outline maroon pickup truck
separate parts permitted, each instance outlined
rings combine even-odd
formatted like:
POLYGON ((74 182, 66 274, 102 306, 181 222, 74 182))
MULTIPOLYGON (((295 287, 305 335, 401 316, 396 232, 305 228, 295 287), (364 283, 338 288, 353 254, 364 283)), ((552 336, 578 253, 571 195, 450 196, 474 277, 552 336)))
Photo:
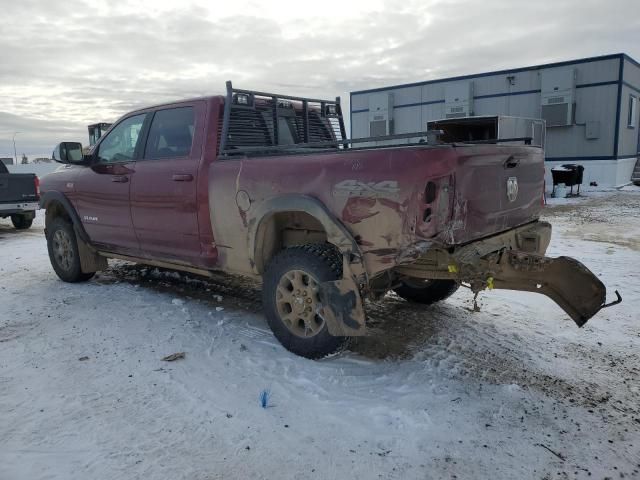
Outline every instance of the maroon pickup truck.
POLYGON ((489 287, 539 292, 552 298, 580 327, 605 305, 606 287, 584 266, 570 257, 545 258, 552 226, 538 220, 543 198, 543 152, 526 138, 463 143, 440 143, 433 131, 354 140, 347 140, 339 100, 321 100, 235 89, 227 82, 227 94, 160 105, 131 112, 118 120, 86 155, 79 143, 58 144, 53 157, 65 165, 41 180, 42 207, 46 209, 46 235, 52 267, 64 282, 86 281, 114 258, 206 275, 218 270, 262 280, 264 312, 275 335, 289 351, 315 359, 342 349, 349 337, 366 334, 365 298, 380 298, 391 290, 410 301, 428 304, 446 299, 463 283, 476 293, 489 287))

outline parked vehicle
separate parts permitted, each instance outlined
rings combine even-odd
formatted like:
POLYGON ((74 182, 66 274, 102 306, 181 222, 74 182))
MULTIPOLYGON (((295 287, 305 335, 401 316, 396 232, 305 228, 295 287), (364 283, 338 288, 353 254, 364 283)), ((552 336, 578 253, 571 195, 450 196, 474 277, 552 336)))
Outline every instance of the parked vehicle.
POLYGON ((84 157, 81 144, 61 143, 54 152, 54 158, 66 165, 43 179, 42 207, 46 208, 46 235, 52 267, 64 282, 85 281, 107 266, 108 257, 207 275, 216 270, 262 279, 264 312, 275 335, 290 352, 316 359, 341 349, 349 337, 366 334, 364 298, 379 298, 391 289, 408 300, 429 305, 449 297, 464 281, 474 292, 494 288, 534 291, 549 296, 580 326, 605 306, 606 288, 589 270, 573 258, 545 258, 552 226, 539 220, 543 195, 543 150, 514 139, 445 144, 419 143, 371 147, 371 142, 426 137, 425 132, 347 141, 339 102, 234 89, 228 81, 226 96, 206 97, 141 109, 123 116, 84 157))
POLYGON ((10 173, 4 163, 0 162, 0 218, 5 218, 10 217, 13 225, 17 229, 26 229, 30 228, 35 217, 35 212, 39 207, 39 178, 34 174, 24 174, 10 173))

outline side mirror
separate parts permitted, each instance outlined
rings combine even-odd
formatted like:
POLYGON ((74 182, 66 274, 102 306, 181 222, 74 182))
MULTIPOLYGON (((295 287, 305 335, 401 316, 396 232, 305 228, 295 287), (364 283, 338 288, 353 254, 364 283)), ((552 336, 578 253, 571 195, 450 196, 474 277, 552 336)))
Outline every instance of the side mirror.
POLYGON ((55 147, 52 156, 53 160, 60 163, 69 164, 76 164, 80 165, 86 163, 86 159, 83 153, 82 144, 75 142, 62 142, 55 147))

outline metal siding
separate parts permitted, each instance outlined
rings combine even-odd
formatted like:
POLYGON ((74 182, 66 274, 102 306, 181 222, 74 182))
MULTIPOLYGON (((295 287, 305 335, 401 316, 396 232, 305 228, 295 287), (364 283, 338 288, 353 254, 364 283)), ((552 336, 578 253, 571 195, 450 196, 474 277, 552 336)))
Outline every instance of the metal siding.
POLYGON ((619 62, 619 66, 618 75, 619 80, 617 86, 617 93, 615 121, 615 132, 613 150, 613 156, 617 157, 619 153, 619 141, 621 108, 622 98, 622 88, 624 72, 624 60, 622 57, 619 62))
POLYGON ((368 112, 356 113, 354 112, 352 115, 352 122, 351 126, 352 138, 363 138, 369 136, 368 116, 368 112))
MULTIPOLYGON (((545 68, 557 68, 576 69, 576 106, 575 117, 577 125, 547 129, 546 158, 551 161, 547 164, 547 170, 556 163, 577 162, 585 166, 585 182, 596 181, 601 185, 619 185, 627 182, 635 161, 633 157, 637 151, 639 128, 627 129, 628 95, 633 94, 640 98, 640 65, 625 57, 620 102, 617 101, 619 66, 622 55, 612 55, 599 59, 570 62, 545 68), (599 138, 587 140, 585 132, 587 121, 599 121, 599 138), (613 156, 616 133, 616 118, 619 119, 618 138, 618 161, 613 156)), ((475 115, 496 114, 540 118, 540 72, 546 67, 524 69, 456 78, 455 82, 474 81, 474 111, 475 115), (508 75, 514 75, 513 86, 507 80, 508 75)), ((395 88, 374 89, 394 93, 394 114, 396 133, 423 130, 429 120, 445 118, 445 87, 448 81, 433 81, 395 88)), ((354 93, 352 95, 352 138, 368 137, 368 92, 354 93)))
POLYGON ((551 128, 547 128, 547 138, 546 157, 611 157, 614 143, 617 90, 617 85, 604 86, 582 91, 578 89, 576 93, 576 120, 579 125, 551 128), (586 121, 600 121, 600 135, 598 139, 586 140, 586 121))
POLYGON ((625 60, 624 73, 623 78, 623 82, 629 86, 634 88, 640 90, 640 66, 628 60, 625 60))
POLYGON ((574 66, 596 62, 603 62, 609 60, 616 60, 624 57, 629 61, 634 63, 640 65, 628 56, 622 53, 593 57, 557 62, 526 67, 474 74, 425 81, 363 90, 352 92, 354 94, 359 94, 403 88, 414 86, 419 86, 470 79, 475 79, 488 76, 492 76, 516 74, 521 72, 536 71, 548 68, 552 68, 568 66, 574 66))
POLYGON ((639 145, 639 135, 640 127, 638 126, 640 113, 640 92, 636 88, 640 89, 640 67, 626 59, 625 61, 623 75, 623 83, 621 87, 620 121, 618 147, 618 156, 625 156, 637 154, 639 145), (638 98, 638 111, 634 120, 635 128, 628 128, 629 100, 630 94, 638 98))
POLYGON ((508 115, 513 116, 532 118, 541 118, 540 93, 534 93, 532 94, 507 97, 508 105, 507 107, 508 115))
POLYGON ((426 122, 422 123, 422 112, 420 106, 412 106, 414 107, 398 108, 394 110, 394 133, 400 134, 401 133, 411 133, 417 131, 422 131, 426 129, 426 122))
POLYGON ((507 108, 508 97, 502 96, 504 97, 500 97, 481 99, 474 99, 474 116, 495 115, 508 115, 507 108))
POLYGON ((617 84, 581 89, 576 89, 576 97, 575 120, 577 124, 571 127, 560 127, 556 129, 547 129, 548 140, 550 130, 558 130, 554 136, 553 148, 547 152, 547 156, 559 156, 563 155, 578 156, 611 156, 613 152, 613 145, 615 134, 615 123, 617 92, 617 84), (586 139, 586 121, 600 121, 599 139, 586 139))
POLYGON ((421 101, 421 91, 420 87, 412 87, 410 88, 406 88, 396 89, 392 90, 393 96, 394 105, 397 106, 420 103, 421 101))
POLYGON ((501 94, 508 94, 516 92, 535 90, 540 89, 539 84, 537 71, 532 71, 521 72, 514 74, 502 74, 477 78, 473 80, 474 84, 474 96, 479 96, 501 94), (513 85, 509 82, 507 76, 514 75, 513 85))
POLYGON ((351 111, 356 111, 366 109, 368 109, 369 103, 369 94, 352 94, 351 99, 351 106, 350 104, 351 111))
POLYGON ((429 85, 421 87, 422 96, 422 102, 444 102, 445 96, 445 83, 429 85))
POLYGON ((445 117, 445 106, 444 102, 427 105, 423 105, 421 108, 422 115, 421 117, 426 129, 426 124, 428 121, 441 119, 445 117))
MULTIPOLYGON (((585 139, 585 125, 547 128, 547 157, 612 156, 613 147, 615 110, 617 85, 606 82, 617 82, 619 55, 601 60, 550 67, 554 69, 576 70, 576 122, 600 121, 600 138, 593 140, 585 139)), ((503 72, 464 79, 474 84, 474 115, 496 114, 540 118, 540 69, 532 68, 513 73, 503 72), (513 84, 508 81, 507 75, 514 75, 513 84), (476 98, 485 96, 489 98, 476 98)), ((427 121, 444 118, 444 98, 446 85, 454 82, 438 82, 417 86, 386 89, 394 94, 394 114, 396 133, 424 130, 427 121)), ((354 112, 368 107, 368 93, 353 94, 353 138, 368 136, 367 115, 354 112)), ((625 146, 628 141, 625 134, 625 146)))

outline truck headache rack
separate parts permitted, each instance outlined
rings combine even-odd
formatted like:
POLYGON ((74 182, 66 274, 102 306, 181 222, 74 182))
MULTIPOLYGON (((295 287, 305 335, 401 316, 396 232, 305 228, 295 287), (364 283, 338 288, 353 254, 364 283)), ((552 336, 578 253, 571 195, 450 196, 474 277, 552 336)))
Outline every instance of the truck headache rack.
MULTIPOLYGON (((339 96, 334 100, 323 100, 233 88, 231 81, 226 81, 227 90, 220 135, 220 145, 219 154, 223 156, 248 155, 263 155, 287 153, 309 153, 327 150, 406 146, 447 143, 439 140, 438 136, 444 132, 437 130, 397 134, 382 136, 352 139, 347 139, 339 96), (387 143, 396 140, 407 140, 406 143, 387 143), (382 146, 377 142, 385 142, 382 146), (357 148, 357 144, 365 144, 357 148)), ((463 144, 504 143, 521 142, 527 145, 531 144, 532 137, 518 137, 496 139, 447 142, 451 144, 463 144)))
POLYGON ((276 94, 233 88, 231 81, 226 81, 227 90, 223 117, 220 147, 220 155, 244 155, 252 153, 278 151, 285 149, 345 148, 346 135, 339 96, 334 100, 324 100, 276 94))

